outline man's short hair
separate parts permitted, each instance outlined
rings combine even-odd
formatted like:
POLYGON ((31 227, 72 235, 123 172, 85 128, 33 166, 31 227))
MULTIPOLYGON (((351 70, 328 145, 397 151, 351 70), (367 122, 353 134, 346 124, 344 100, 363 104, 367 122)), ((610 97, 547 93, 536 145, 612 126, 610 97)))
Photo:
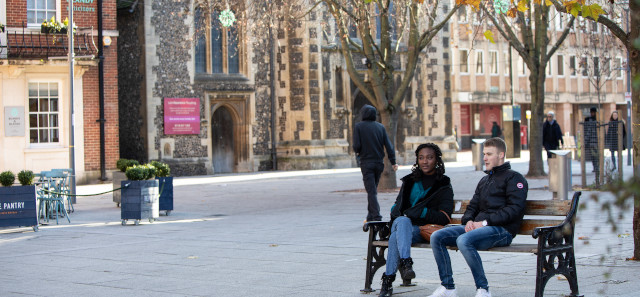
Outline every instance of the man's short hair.
POLYGON ((507 150, 505 141, 499 137, 488 138, 484 143, 484 147, 496 147, 498 150, 498 152, 502 152, 506 154, 506 152, 507 150))

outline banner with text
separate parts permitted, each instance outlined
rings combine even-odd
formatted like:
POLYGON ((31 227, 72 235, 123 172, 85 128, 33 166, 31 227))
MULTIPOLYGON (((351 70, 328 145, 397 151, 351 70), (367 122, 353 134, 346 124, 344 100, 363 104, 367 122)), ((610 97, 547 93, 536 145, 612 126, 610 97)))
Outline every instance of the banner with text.
POLYGON ((183 134, 200 134, 200 98, 164 98, 164 134, 168 135, 183 134))

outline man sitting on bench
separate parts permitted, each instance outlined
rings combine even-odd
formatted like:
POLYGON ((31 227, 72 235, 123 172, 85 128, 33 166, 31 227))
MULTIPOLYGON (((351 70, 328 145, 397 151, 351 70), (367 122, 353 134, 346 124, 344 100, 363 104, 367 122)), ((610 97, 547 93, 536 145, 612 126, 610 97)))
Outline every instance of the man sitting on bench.
POLYGON ((527 181, 521 174, 511 169, 510 163, 505 163, 506 145, 501 138, 491 138, 484 142, 483 152, 487 175, 482 178, 478 184, 474 194, 461 220, 462 225, 450 226, 434 232, 431 237, 431 245, 438 268, 441 285, 430 297, 456 297, 451 261, 446 246, 456 246, 462 254, 471 270, 477 290, 476 297, 490 297, 489 287, 478 251, 500 246, 509 246, 519 230, 523 219, 528 189, 527 181))

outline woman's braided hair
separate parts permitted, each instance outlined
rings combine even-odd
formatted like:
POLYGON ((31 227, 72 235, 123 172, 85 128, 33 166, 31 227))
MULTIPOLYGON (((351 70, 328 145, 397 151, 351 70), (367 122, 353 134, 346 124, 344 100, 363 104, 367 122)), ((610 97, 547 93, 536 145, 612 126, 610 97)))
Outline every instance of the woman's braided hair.
POLYGON ((429 148, 433 150, 436 156, 435 175, 437 180, 440 180, 444 176, 445 172, 445 166, 442 157, 442 153, 440 149, 436 144, 432 143, 426 143, 419 145, 415 152, 416 158, 415 164, 411 168, 413 178, 417 180, 417 179, 421 179, 424 174, 420 169, 418 163, 418 155, 420 151, 425 148, 429 148))

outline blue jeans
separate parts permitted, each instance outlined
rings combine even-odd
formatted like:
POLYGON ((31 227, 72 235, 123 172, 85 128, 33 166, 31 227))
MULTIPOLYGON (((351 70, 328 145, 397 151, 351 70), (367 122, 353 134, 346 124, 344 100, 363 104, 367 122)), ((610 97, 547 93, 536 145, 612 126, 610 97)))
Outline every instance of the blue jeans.
POLYGON ((455 289, 450 257, 446 246, 456 246, 462 254, 471 270, 475 283, 477 289, 482 288, 488 290, 488 282, 485 275, 481 259, 477 251, 499 246, 507 246, 511 244, 512 236, 507 230, 502 227, 496 226, 488 226, 465 232, 463 225, 457 225, 444 228, 433 233, 431 237, 431 245, 438 268, 441 284, 448 289, 455 289))
POLYGON ((411 220, 407 217, 402 216, 395 219, 391 228, 391 234, 388 243, 389 244, 388 249, 385 275, 392 275, 396 273, 398 269, 398 263, 401 258, 407 258, 411 257, 410 250, 412 243, 417 243, 426 242, 420 234, 419 226, 412 224, 411 220))
POLYGON ((361 170, 363 177, 363 181, 366 192, 367 190, 368 202, 368 210, 367 221, 378 221, 382 220, 382 216, 380 214, 380 209, 379 204, 377 198, 377 187, 382 173, 384 169, 384 163, 366 162, 368 163, 361 163, 361 170))

